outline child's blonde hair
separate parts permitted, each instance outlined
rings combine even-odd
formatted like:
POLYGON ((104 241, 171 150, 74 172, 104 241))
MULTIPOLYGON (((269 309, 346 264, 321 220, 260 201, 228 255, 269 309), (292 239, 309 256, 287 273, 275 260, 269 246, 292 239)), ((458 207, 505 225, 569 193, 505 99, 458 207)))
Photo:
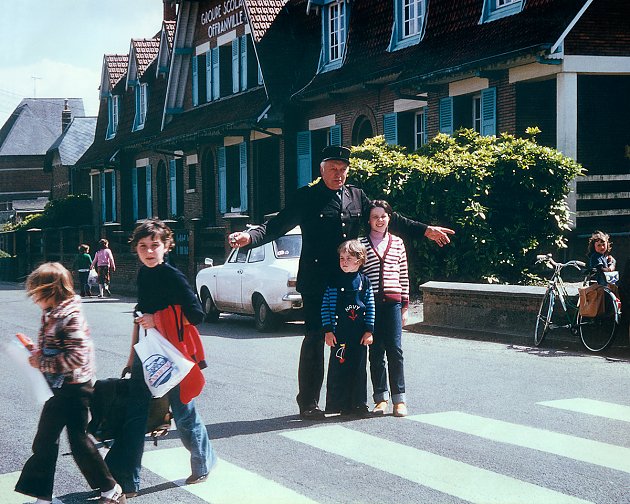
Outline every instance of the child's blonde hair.
POLYGON ((587 252, 588 254, 592 254, 595 250, 594 248, 595 242, 600 241, 606 242, 607 246, 605 254, 609 254, 612 248, 612 243, 610 240, 610 236, 606 233, 597 229, 591 236, 589 240, 587 252))
POLYGON ((55 306, 75 295, 72 276, 70 272, 61 264, 57 262, 48 262, 41 265, 30 274, 27 279, 25 285, 27 293, 35 302, 42 300, 54 299, 53 300, 55 306))
POLYGON ((360 241, 355 239, 346 241, 340 244, 337 250, 338 254, 345 252, 358 259, 361 265, 365 264, 367 253, 367 251, 365 247, 360 241))

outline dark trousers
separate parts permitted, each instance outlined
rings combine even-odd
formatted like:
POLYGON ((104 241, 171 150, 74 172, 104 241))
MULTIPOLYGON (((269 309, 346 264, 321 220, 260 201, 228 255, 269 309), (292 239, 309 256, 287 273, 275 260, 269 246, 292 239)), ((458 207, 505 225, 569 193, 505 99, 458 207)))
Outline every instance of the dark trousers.
POLYGON ((373 396, 375 403, 390 400, 390 392, 388 388, 387 370, 385 360, 385 354, 387 358, 387 366, 389 370, 389 386, 391 390, 391 397, 394 404, 406 402, 402 342, 402 320, 401 303, 385 303, 376 305, 375 320, 375 328, 373 336, 373 342, 369 350, 370 372, 373 389, 373 396))
POLYGON ((106 491, 112 489, 116 484, 98 451, 86 432, 88 421, 88 409, 92 388, 90 383, 82 384, 65 384, 59 389, 54 389, 54 396, 45 403, 40 418, 37 432, 32 446, 33 454, 26 462, 15 488, 17 492, 41 499, 52 500, 55 470, 59 447, 59 440, 62 429, 66 427, 71 450, 74 459, 91 488, 106 491))
POLYGON ((342 349, 339 344, 331 348, 328 370, 326 401, 326 411, 331 413, 344 412, 350 412, 367 404, 367 374, 366 370, 367 346, 359 344, 362 334, 348 340, 342 354, 340 354, 342 349), (343 354, 343 362, 339 359, 343 354))
POLYGON ((298 383, 299 391, 296 399, 301 411, 312 409, 318 405, 324 374, 324 336, 321 324, 321 305, 324 291, 312 293, 302 293, 303 309, 305 324, 305 336, 301 348, 298 369, 298 383))
POLYGON ((91 295, 91 291, 90 287, 88 283, 89 273, 89 271, 79 271, 78 273, 79 281, 81 288, 81 296, 87 296, 91 295))

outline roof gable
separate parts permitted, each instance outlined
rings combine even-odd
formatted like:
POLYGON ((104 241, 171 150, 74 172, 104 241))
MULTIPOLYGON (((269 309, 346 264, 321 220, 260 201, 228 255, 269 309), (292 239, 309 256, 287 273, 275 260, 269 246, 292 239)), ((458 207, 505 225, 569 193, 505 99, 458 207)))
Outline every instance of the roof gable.
POLYGON ((111 92, 111 91, 121 79, 127 73, 129 56, 127 54, 121 55, 111 54, 113 55, 104 55, 100 89, 101 91, 101 96, 104 96, 111 92))
POLYGON ((129 59, 127 70, 127 87, 133 81, 139 80, 144 74, 146 70, 158 55, 160 44, 159 38, 153 38, 151 39, 132 39, 130 47, 129 59))

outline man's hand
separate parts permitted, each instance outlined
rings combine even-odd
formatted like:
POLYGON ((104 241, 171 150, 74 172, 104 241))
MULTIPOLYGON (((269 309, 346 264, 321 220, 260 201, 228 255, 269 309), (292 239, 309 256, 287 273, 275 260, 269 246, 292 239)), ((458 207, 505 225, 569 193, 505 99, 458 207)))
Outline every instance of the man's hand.
POLYGON ((363 345, 368 346, 372 344, 373 342, 373 337, 372 333, 368 332, 365 332, 361 339, 360 344, 363 345))
POLYGON ((337 341, 335 336, 333 332, 326 332, 325 335, 325 341, 327 346, 332 347, 336 345, 337 341))
POLYGON ((237 232, 229 234, 228 241, 231 248, 238 248, 248 246, 251 242, 251 236, 246 232, 237 232))
POLYGON ((436 226, 428 226, 424 234, 427 238, 434 241, 441 247, 451 242, 449 236, 455 234, 454 230, 448 228, 436 226))

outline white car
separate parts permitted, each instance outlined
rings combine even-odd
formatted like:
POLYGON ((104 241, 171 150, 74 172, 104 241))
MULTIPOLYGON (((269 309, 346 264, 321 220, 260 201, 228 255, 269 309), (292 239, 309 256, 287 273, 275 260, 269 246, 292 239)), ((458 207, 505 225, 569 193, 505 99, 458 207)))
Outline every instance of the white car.
POLYGON ((296 283, 298 264, 302 246, 302 237, 300 228, 296 227, 283 236, 274 241, 252 249, 232 249, 224 265, 212 266, 212 259, 205 259, 210 267, 200 270, 196 277, 196 287, 208 322, 218 321, 220 312, 254 315, 256 330, 263 332, 269 331, 275 328, 281 319, 294 319, 301 316, 302 300, 301 296, 296 290, 296 283))

